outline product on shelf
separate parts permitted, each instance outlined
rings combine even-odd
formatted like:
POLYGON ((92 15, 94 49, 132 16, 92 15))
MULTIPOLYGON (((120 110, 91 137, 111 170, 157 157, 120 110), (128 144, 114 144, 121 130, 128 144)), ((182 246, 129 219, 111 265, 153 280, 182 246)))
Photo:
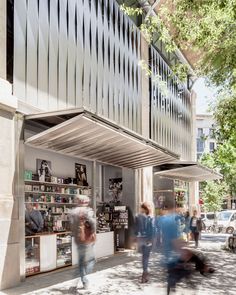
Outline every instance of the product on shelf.
POLYGON ((98 233, 105 232, 109 232, 110 230, 109 224, 107 222, 105 212, 100 212, 102 213, 98 213, 97 218, 97 231, 98 233))
POLYGON ((71 241, 71 235, 67 234, 58 234, 57 239, 57 267, 60 267, 73 264, 72 263, 72 253, 71 246, 72 248, 71 241))
POLYGON ((33 205, 36 210, 40 210, 44 220, 44 231, 49 232, 62 232, 70 229, 69 215, 74 207, 78 206, 77 205, 75 198, 76 195, 91 195, 91 188, 77 185, 77 181, 75 178, 65 177, 50 176, 50 178, 43 182, 38 180, 37 176, 32 173, 32 177, 30 177, 31 173, 29 171, 25 171, 25 203, 33 203, 33 205))

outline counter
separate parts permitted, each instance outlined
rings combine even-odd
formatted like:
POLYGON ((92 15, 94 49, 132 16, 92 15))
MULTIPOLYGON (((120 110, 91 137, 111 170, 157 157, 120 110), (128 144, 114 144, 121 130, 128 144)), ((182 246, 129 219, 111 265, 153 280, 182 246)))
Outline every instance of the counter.
MULTIPOLYGON (((62 232, 60 233, 46 233, 38 234, 31 236, 26 236, 26 274, 27 276, 56 269, 67 266, 74 265, 78 264, 78 254, 77 247, 74 241, 74 237, 71 237, 71 232, 62 232)), ((97 233, 97 239, 95 245, 95 254, 96 258, 101 258, 106 256, 110 256, 114 254, 114 232, 105 232, 103 233, 97 233)))

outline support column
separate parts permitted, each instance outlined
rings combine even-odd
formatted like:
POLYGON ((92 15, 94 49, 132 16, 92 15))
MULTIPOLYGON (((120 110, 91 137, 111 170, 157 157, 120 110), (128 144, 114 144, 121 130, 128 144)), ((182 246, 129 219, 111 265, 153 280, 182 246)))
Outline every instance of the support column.
MULTIPOLYGON (((149 80, 150 78, 148 74, 144 68, 142 71, 142 125, 141 123, 142 129, 142 135, 147 138, 151 137, 150 136, 150 97, 149 80)), ((153 201, 153 167, 147 167, 139 170, 139 179, 140 183, 139 188, 140 190, 138 203, 145 201, 153 201)), ((141 38, 141 58, 148 67, 149 64, 149 46, 147 42, 143 36, 141 38)))
POLYGON ((137 208, 138 194, 137 188, 138 180, 138 176, 137 171, 133 169, 123 168, 122 169, 123 189, 123 200, 124 204, 130 208, 134 216, 137 212, 137 208))
POLYGON ((142 169, 141 184, 141 200, 142 202, 146 201, 149 202, 153 202, 153 167, 146 167, 142 169))
POLYGON ((18 176, 16 173, 16 167, 18 167, 18 156, 19 150, 17 146, 18 142, 15 140, 19 133, 15 133, 15 123, 17 119, 15 114, 17 103, 16 99, 11 95, 12 91, 10 84, 4 80, 0 80, 0 149, 0 230, 0 290, 12 287, 18 284, 21 278, 20 274, 21 270, 20 265, 20 257, 22 254, 20 250, 20 243, 22 232, 20 224, 21 216, 20 205, 20 201, 18 198, 18 176))

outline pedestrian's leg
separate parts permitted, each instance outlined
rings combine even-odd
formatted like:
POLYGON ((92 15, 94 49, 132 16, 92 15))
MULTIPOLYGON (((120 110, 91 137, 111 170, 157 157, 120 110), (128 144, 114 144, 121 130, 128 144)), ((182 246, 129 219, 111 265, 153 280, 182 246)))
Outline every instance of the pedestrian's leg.
POLYGON ((79 258, 79 270, 80 276, 83 286, 85 285, 87 281, 86 277, 85 260, 84 260, 85 258, 83 254, 84 253, 80 253, 79 258))
POLYGON ((86 274, 90 274, 93 270, 95 264, 95 260, 91 260, 91 261, 87 263, 86 268, 86 274))
POLYGON ((148 266, 150 255, 151 250, 151 246, 143 245, 143 246, 142 250, 143 249, 142 253, 143 253, 142 259, 143 265, 143 269, 142 282, 145 283, 148 281, 148 266))
POLYGON ((199 232, 195 232, 195 244, 197 248, 199 244, 199 232))

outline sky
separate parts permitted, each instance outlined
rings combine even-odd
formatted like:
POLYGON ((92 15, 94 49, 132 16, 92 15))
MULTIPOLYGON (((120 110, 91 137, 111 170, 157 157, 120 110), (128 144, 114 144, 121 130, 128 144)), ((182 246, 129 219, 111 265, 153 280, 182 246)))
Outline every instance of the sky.
POLYGON ((209 114, 209 106, 208 106, 211 100, 212 102, 214 94, 215 93, 214 89, 207 87, 203 78, 199 78, 195 83, 193 88, 194 90, 197 94, 196 107, 196 113, 199 114, 209 114))

